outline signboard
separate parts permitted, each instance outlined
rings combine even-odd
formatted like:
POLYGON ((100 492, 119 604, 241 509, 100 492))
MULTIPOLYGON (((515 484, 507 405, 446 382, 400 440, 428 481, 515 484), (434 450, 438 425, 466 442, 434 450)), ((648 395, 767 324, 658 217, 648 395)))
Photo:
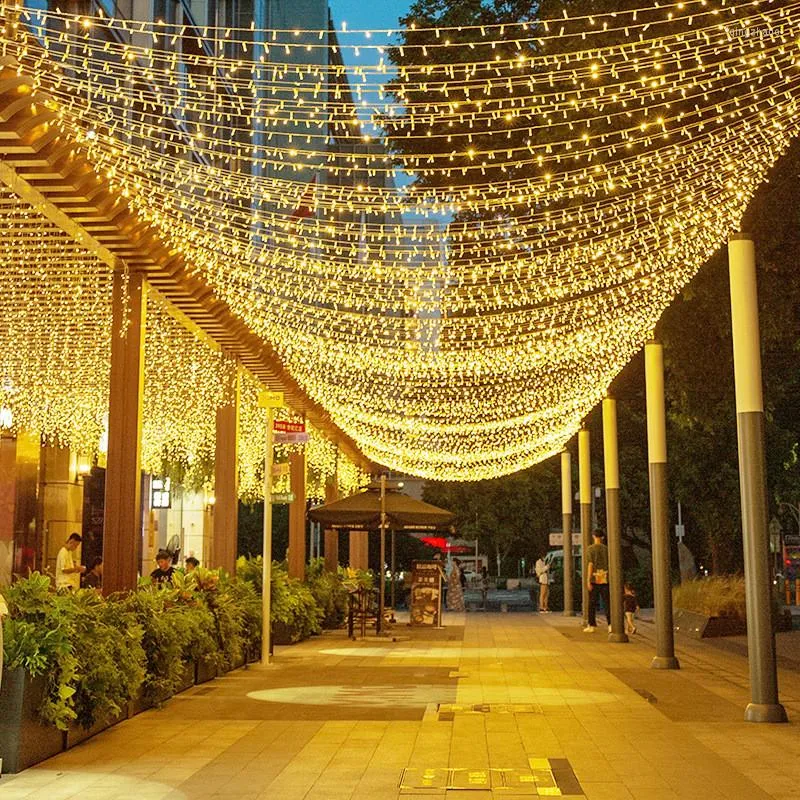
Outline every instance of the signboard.
POLYGON ((258 396, 258 404, 260 408, 276 408, 284 406, 284 393, 275 391, 261 391, 258 396))
POLYGON ((271 504, 288 504, 292 503, 295 499, 295 494, 292 492, 283 492, 279 493, 272 493, 271 498, 271 504))
POLYGON ((275 432, 294 433, 305 433, 305 422, 297 422, 285 420, 275 420, 273 424, 273 429, 275 432))
POLYGON ((309 434, 304 432, 276 432, 274 434, 273 443, 277 445, 290 444, 304 444, 308 442, 309 434))
POLYGON ((273 477, 282 477, 290 475, 290 465, 287 461, 286 463, 274 463, 272 466, 272 473, 273 477))
POLYGON ((413 561, 410 607, 410 625, 417 625, 440 626, 441 622, 442 582, 442 565, 440 561, 413 561))
MULTIPOLYGON (((549 533, 549 545, 553 547, 559 546, 563 548, 563 533, 549 533)), ((573 546, 581 546, 581 532, 572 532, 572 542, 573 546)))

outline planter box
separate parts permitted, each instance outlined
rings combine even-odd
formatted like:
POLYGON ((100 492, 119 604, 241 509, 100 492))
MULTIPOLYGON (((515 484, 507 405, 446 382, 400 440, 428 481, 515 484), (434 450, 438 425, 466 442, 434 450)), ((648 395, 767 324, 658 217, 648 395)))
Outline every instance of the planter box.
POLYGON ((202 660, 195 663, 195 684, 199 684, 207 682, 211 680, 217 676, 217 668, 214 663, 206 660, 202 660))
POLYGON ((146 698, 143 692, 143 687, 140 687, 135 697, 131 699, 128 705, 128 719, 153 707, 153 702, 148 698, 146 698))
POLYGON ((124 712, 111 720, 96 722, 91 728, 87 729, 79 725, 71 725, 66 734, 66 748, 69 749, 118 723, 128 717, 127 707, 124 712))
POLYGON ((674 614, 673 621, 674 631, 697 639, 745 634, 747 630, 745 621, 732 617, 724 617, 708 616, 678 608, 674 614))
POLYGON ((184 691, 192 687, 195 682, 196 668, 196 664, 193 660, 184 664, 184 671, 182 680, 176 690, 176 694, 184 691))
POLYGON ((233 661, 231 667, 231 671, 238 669, 246 665, 246 657, 244 651, 236 657, 233 661))
POLYGON ((38 712, 45 690, 46 676, 30 677, 21 667, 14 670, 4 672, 0 692, 0 753, 3 759, 3 772, 15 774, 64 750, 65 743, 65 733, 39 721, 38 712))

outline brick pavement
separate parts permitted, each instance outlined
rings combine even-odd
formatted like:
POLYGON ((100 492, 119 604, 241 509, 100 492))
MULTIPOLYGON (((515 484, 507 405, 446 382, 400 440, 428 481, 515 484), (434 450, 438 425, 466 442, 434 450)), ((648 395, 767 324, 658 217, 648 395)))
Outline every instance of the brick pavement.
POLYGON ((349 641, 339 631, 278 651, 274 666, 245 669, 183 693, 158 710, 146 712, 29 771, 0 779, 0 799, 82 800, 135 798, 145 800, 378 800, 522 798, 557 795, 594 800, 793 800, 800 796, 800 676, 795 670, 781 670, 782 697, 793 723, 777 726, 745 724, 741 717, 748 698, 745 661, 740 654, 688 641, 679 642, 682 671, 666 673, 648 669, 654 648, 645 634, 628 645, 610 645, 601 633, 583 634, 577 621, 554 614, 450 614, 444 631, 395 628, 397 641, 349 641))

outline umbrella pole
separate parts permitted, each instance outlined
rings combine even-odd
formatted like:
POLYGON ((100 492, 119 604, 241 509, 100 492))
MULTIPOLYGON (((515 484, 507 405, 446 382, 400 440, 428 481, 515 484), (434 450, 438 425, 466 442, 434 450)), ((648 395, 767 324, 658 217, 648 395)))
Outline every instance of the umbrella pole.
POLYGON ((386 517, 385 503, 386 497, 386 477, 383 473, 380 478, 380 506, 381 510, 380 521, 380 552, 379 575, 379 602, 378 617, 376 625, 376 631, 378 634, 382 633, 385 602, 385 539, 386 517))
POLYGON ((394 529, 391 532, 391 600, 392 616, 394 619, 394 613, 396 606, 396 533, 394 529))

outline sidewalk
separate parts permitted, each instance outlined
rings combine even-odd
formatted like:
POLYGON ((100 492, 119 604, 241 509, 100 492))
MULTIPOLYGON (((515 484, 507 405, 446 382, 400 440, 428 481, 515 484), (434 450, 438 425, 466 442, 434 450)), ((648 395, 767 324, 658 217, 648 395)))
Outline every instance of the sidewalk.
POLYGON ((147 712, 23 774, 0 779, 0 799, 85 800, 125 798, 185 800, 419 800, 430 797, 470 800, 560 795, 596 800, 795 800, 800 780, 800 673, 781 670, 782 699, 793 722, 780 726, 752 725, 741 721, 748 695, 745 658, 701 643, 679 642, 680 672, 661 672, 648 669, 654 648, 644 635, 627 645, 610 645, 601 633, 583 634, 578 621, 557 615, 480 613, 448 616, 443 630, 395 628, 396 640, 348 641, 340 631, 288 648, 278 648, 274 665, 238 671, 177 696, 161 710, 147 712))

